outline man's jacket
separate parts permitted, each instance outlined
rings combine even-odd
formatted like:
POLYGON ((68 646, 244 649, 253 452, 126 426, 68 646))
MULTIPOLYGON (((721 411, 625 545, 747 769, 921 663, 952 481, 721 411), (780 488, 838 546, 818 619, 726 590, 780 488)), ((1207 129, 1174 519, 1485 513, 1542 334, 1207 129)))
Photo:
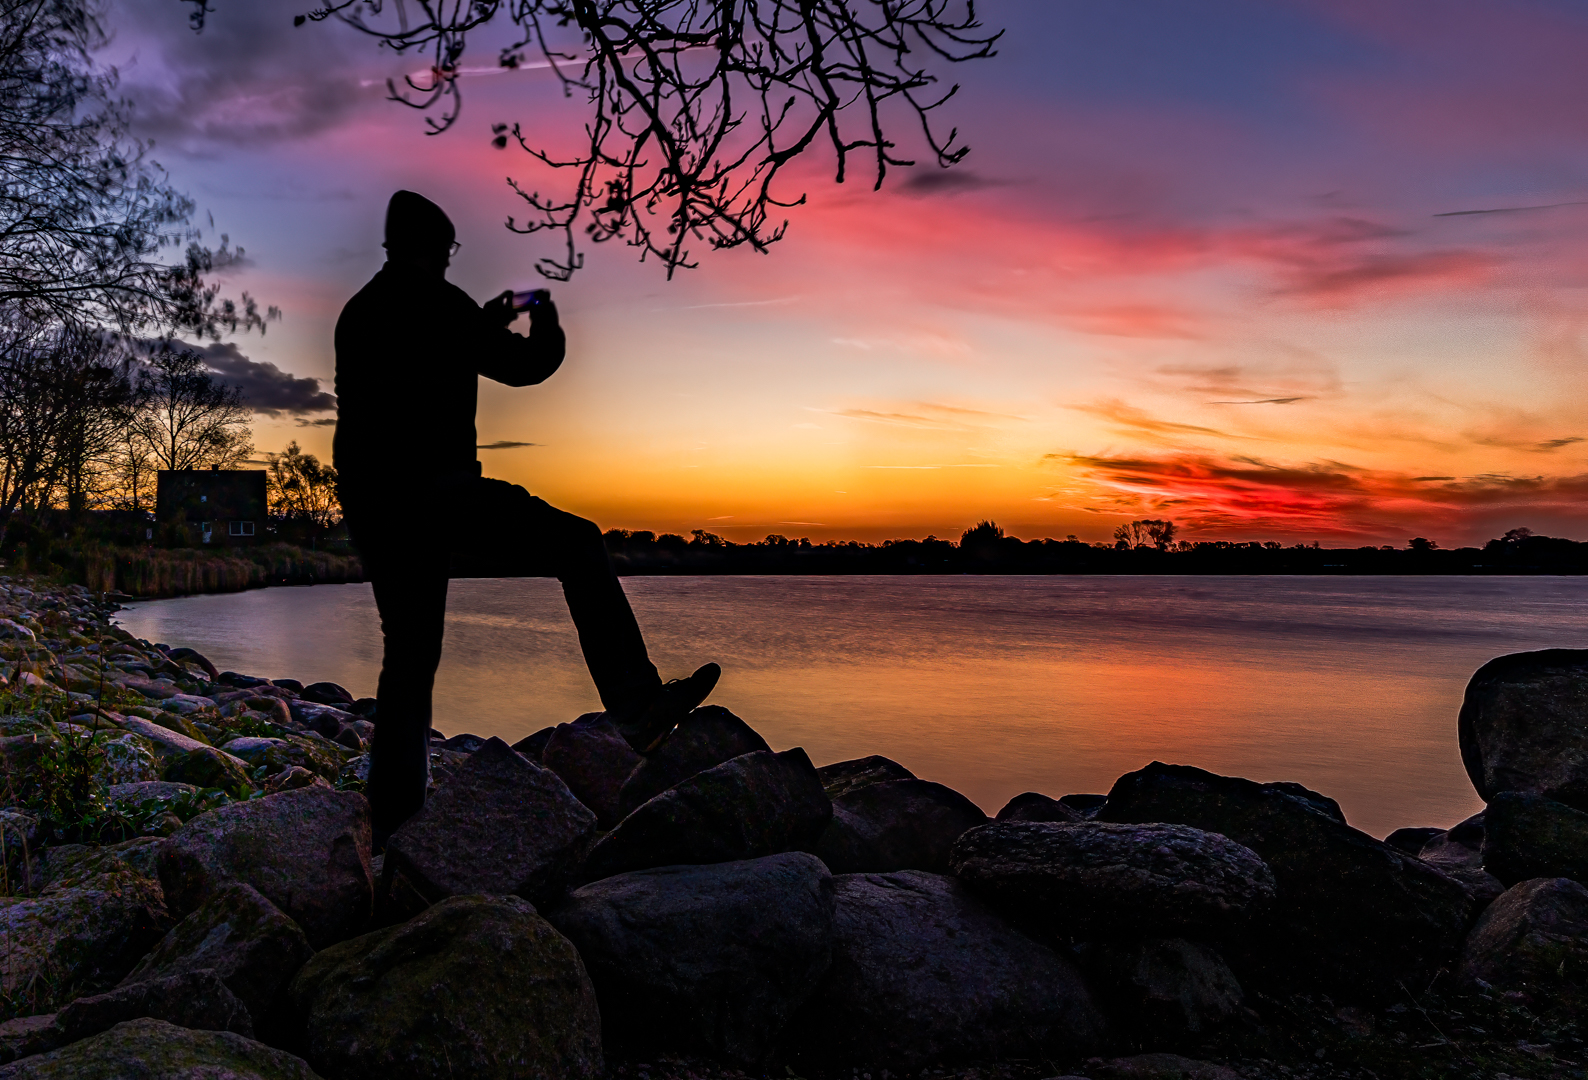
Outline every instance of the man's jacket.
POLYGON ((335 331, 338 415, 333 454, 344 497, 375 496, 385 492, 479 475, 476 429, 477 375, 516 387, 540 383, 556 371, 564 358, 565 339, 553 309, 537 316, 528 338, 493 322, 467 294, 439 274, 388 262, 344 308, 335 331))

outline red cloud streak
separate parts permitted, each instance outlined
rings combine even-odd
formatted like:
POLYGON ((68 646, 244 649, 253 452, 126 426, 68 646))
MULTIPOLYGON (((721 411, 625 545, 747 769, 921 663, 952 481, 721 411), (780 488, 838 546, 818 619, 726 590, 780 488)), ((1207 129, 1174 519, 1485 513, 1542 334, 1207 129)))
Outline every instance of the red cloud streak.
POLYGON ((1148 514, 1174 517, 1188 533, 1299 534, 1361 540, 1432 530, 1474 535, 1495 520, 1576 522, 1579 528, 1588 517, 1588 474, 1555 477, 1494 474, 1463 477, 1426 476, 1362 469, 1332 461, 1295 466, 1277 465, 1254 458, 1224 459, 1190 453, 1152 457, 1119 457, 1054 454, 1047 458, 1098 483, 1108 492, 1093 509, 1110 514, 1148 514))

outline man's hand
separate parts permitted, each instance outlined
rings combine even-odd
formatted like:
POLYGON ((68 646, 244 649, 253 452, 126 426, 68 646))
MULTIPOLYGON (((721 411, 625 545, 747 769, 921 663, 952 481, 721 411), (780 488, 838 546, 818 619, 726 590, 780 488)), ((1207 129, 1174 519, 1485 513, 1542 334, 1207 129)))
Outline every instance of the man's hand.
POLYGON ((488 319, 504 327, 509 326, 516 318, 519 313, 515 311, 512 303, 513 293, 510 289, 484 303, 481 307, 488 319))

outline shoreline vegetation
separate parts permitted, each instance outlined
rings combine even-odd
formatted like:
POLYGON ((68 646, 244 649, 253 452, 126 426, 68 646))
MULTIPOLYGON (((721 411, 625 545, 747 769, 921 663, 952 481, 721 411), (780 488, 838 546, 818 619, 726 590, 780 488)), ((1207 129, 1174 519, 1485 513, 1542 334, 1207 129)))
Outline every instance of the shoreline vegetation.
POLYGON ((991 817, 959 794, 878 756, 815 766, 799 747, 774 753, 750 725, 717 704, 698 709, 648 755, 637 756, 599 713, 507 743, 466 733, 432 734, 430 801, 379 853, 372 850, 364 783, 379 711, 341 686, 222 672, 195 650, 140 640, 109 622, 116 606, 80 587, 0 575, 0 1077, 221 1074, 245 1080, 422 1080, 438 1060, 487 1080, 532 1074, 568 1080, 1274 1080, 1387 1080, 1392 1077, 1581 1078, 1588 985, 1588 738, 1588 651, 1503 656, 1475 673, 1453 727, 1487 811, 1452 827, 1403 827, 1381 841, 1352 828, 1327 794, 1155 762, 1120 778, 1106 794, 1023 793, 991 817))
MULTIPOLYGON (((887 540, 877 544, 770 536, 758 542, 736 543, 702 529, 688 535, 612 529, 603 538, 619 575, 806 575, 810 576, 1053 575, 1275 576, 1576 575, 1588 573, 1588 544, 1515 529, 1478 547, 1444 548, 1418 537, 1404 547, 1325 548, 1317 544, 1282 545, 1277 542, 1175 541, 1172 522, 1134 522, 1136 541, 1122 538, 1110 544, 1008 537, 995 523, 985 521, 954 540, 936 538, 887 540), (1162 526, 1155 543, 1142 526, 1162 526)), ((20 533, 5 549, 11 571, 44 574, 88 589, 142 600, 239 591, 268 586, 352 583, 364 580, 361 563, 347 540, 332 529, 312 547, 284 541, 219 548, 127 543, 125 522, 116 535, 37 528, 20 533)), ((454 566, 455 577, 512 576, 511 569, 458 562, 454 566)))
POLYGON ((1588 543, 1537 535, 1522 527, 1477 547, 1446 549, 1423 537, 1414 538, 1404 547, 1325 548, 1316 543, 1284 545, 1276 541, 1177 541, 1174 522, 1144 520, 1118 528, 1114 543, 1088 543, 1075 538, 1026 540, 1006 535, 993 521, 982 522, 954 540, 936 538, 889 540, 876 544, 847 541, 812 542, 773 534, 758 542, 736 543, 701 529, 688 536, 613 529, 603 535, 619 574, 907 575, 956 574, 1289 575, 1491 575, 1588 573, 1588 543))

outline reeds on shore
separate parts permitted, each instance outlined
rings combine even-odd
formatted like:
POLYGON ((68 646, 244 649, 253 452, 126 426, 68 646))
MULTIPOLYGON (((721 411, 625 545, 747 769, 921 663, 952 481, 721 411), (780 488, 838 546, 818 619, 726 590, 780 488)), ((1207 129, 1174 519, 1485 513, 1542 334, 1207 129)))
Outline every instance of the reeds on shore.
POLYGON ((208 593, 232 592, 271 585, 299 585, 363 581, 362 567, 357 556, 305 549, 284 542, 218 550, 184 548, 168 549, 98 545, 78 549, 73 566, 64 567, 68 577, 95 592, 118 592, 141 598, 162 598, 208 593))

